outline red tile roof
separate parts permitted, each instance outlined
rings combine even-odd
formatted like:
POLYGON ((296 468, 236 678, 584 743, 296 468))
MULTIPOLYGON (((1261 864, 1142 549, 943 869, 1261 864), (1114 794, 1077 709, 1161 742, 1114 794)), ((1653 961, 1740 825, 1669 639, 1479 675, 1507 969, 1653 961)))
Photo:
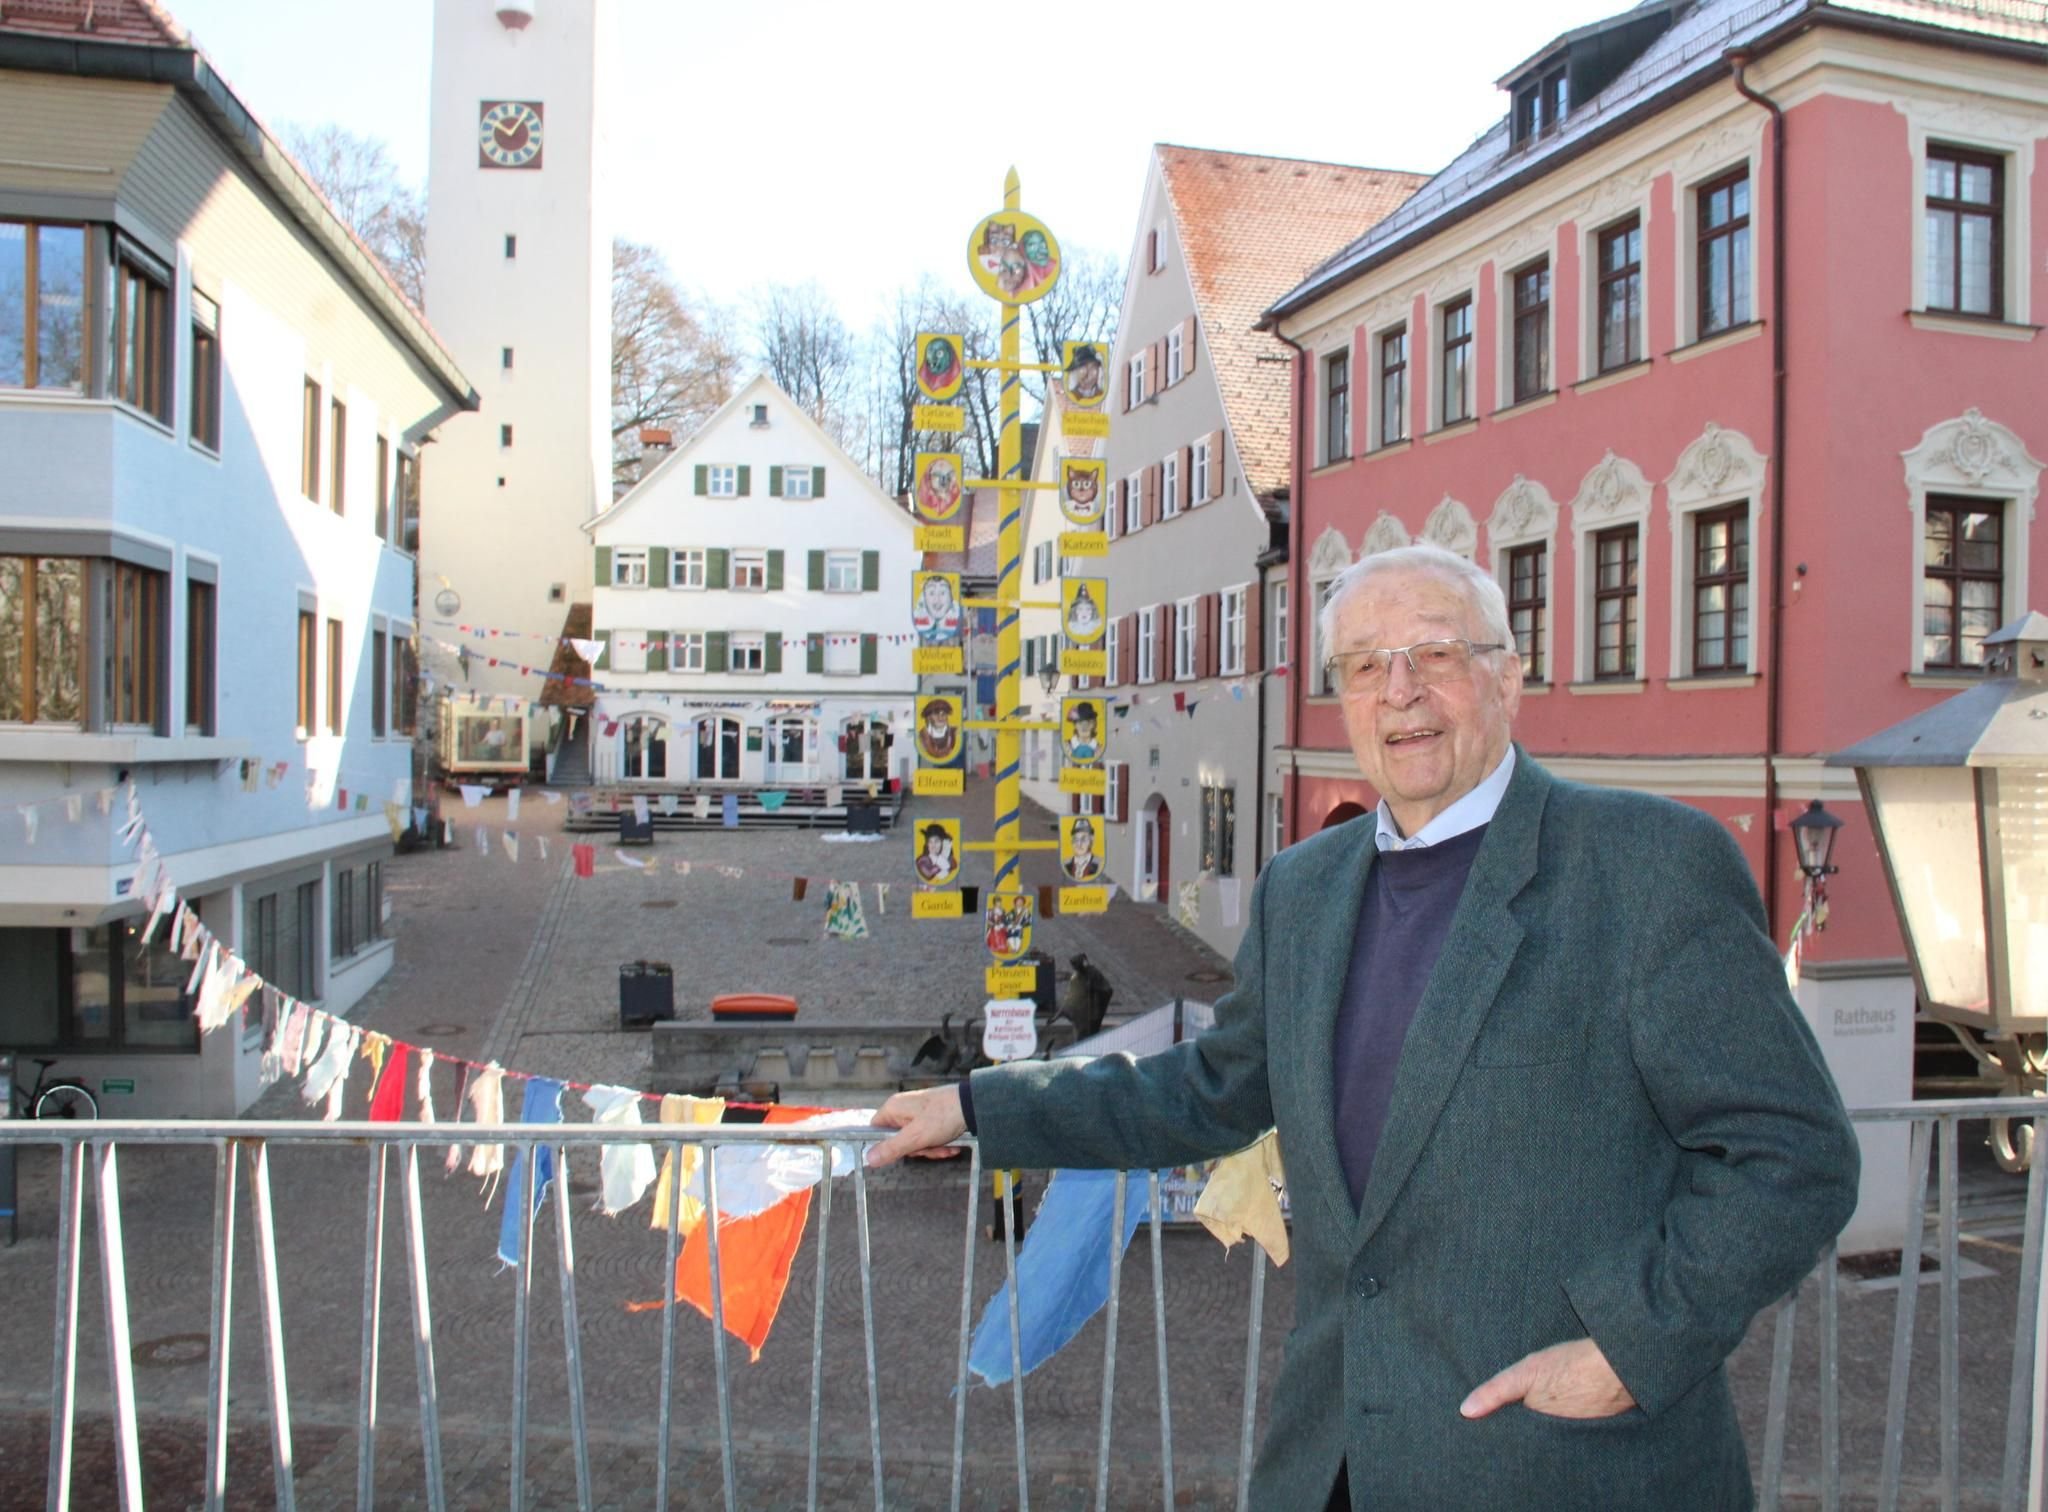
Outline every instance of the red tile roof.
POLYGON ((1206 354, 1214 364, 1233 437, 1255 496, 1265 499, 1287 488, 1289 476, 1289 349, 1275 338, 1252 330, 1264 309, 1326 258, 1357 239, 1426 182, 1426 175, 1160 144, 1157 150, 1196 302, 1206 354))
POLYGON ((166 10, 153 0, 0 0, 0 30, 81 36, 103 41, 180 48, 189 46, 189 39, 166 10))

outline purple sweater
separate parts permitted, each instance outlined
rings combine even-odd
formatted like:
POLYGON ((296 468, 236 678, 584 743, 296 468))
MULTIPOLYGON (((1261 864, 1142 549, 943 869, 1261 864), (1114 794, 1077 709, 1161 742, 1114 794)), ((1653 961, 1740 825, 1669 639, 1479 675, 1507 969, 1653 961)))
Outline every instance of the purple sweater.
POLYGON ((1487 829, 1484 825, 1432 846, 1380 853, 1371 869, 1356 925, 1350 963, 1333 1038, 1333 1104, 1336 1140, 1354 1208, 1361 1203, 1388 1111, 1404 1041, 1447 937, 1465 885, 1487 829))

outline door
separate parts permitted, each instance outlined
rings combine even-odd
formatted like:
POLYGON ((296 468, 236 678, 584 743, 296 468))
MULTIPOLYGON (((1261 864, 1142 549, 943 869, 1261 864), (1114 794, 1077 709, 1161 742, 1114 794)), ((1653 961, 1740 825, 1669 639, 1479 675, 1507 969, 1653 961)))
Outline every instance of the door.
POLYGON ((694 752, 696 781, 737 781, 739 776, 740 754, 740 722, 733 718, 710 716, 698 720, 695 725, 694 752))
POLYGON ((1163 799, 1154 795, 1141 812, 1138 830, 1138 894, 1141 899, 1164 899, 1170 884, 1170 809, 1163 799))
POLYGON ((771 782, 794 783, 807 781, 812 776, 808 749, 815 744, 810 721, 800 716, 783 716, 770 722, 767 739, 766 779, 771 782))
POLYGON ((844 777, 852 781, 882 781, 888 776, 889 753, 893 739, 887 721, 855 719, 847 722, 843 729, 844 777))
POLYGON ((625 779, 646 780, 666 778, 668 733, 664 721, 652 716, 630 716, 623 721, 623 749, 621 773, 625 779))

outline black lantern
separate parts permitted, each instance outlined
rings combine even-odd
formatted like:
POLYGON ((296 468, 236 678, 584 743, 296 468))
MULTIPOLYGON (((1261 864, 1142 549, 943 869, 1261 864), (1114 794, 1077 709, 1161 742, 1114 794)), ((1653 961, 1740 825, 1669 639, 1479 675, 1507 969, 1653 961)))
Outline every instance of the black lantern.
POLYGON ((1054 692, 1058 684, 1061 674, 1056 662, 1041 667, 1037 675, 1045 694, 1049 696, 1054 692))
POLYGON ((1828 811, 1818 798, 1810 801, 1807 809, 1790 823, 1796 847, 1800 870, 1812 882, 1837 873, 1837 869, 1830 861, 1832 850, 1843 821, 1828 811))

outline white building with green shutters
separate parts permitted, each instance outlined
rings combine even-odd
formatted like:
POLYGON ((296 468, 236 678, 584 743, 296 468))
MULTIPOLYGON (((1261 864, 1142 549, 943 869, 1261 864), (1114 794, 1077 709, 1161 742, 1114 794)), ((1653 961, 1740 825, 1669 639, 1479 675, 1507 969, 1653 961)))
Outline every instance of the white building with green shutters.
POLYGON ((584 528, 593 541, 593 634, 602 646, 592 673, 600 689, 592 714, 591 775, 599 783, 810 785, 901 777, 908 771, 913 696, 911 606, 914 522, 773 382, 763 375, 747 385, 683 446, 584 528))

